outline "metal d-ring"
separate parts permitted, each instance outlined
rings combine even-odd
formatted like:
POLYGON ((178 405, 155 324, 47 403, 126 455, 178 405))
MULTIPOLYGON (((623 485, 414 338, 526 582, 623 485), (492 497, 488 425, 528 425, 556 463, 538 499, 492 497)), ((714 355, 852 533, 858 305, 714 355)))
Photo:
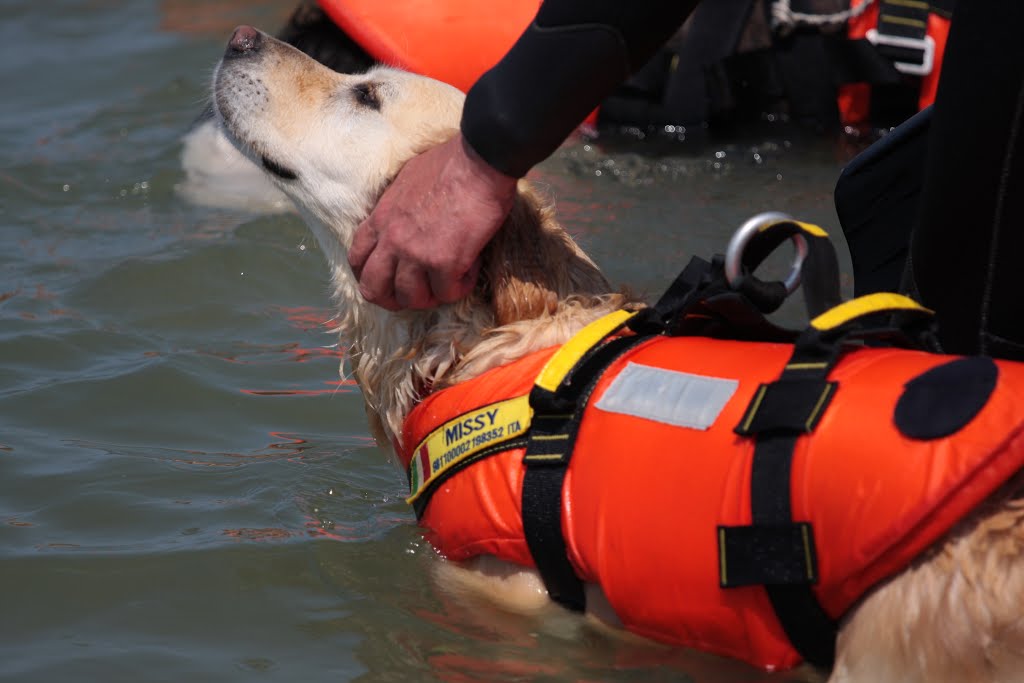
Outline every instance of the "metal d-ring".
MULTIPOLYGON (((745 222, 733 235, 729 242, 725 256, 724 269, 726 278, 730 286, 735 289, 738 287, 742 273, 742 257, 747 244, 758 234, 769 228, 773 224, 783 222, 794 222, 793 218, 787 214, 779 212, 766 212, 754 216, 745 222)), ((791 236, 796 252, 791 270, 784 282, 787 294, 791 294, 800 286, 802 266, 808 252, 807 240, 798 233, 791 236)))

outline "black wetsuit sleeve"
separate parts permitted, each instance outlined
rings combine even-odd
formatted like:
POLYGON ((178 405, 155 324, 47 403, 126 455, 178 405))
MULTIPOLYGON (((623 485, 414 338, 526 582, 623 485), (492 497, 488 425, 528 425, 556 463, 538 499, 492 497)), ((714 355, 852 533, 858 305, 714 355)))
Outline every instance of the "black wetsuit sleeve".
POLYGON ((640 68, 678 28, 696 5, 698 0, 545 0, 535 19, 501 61, 478 80, 467 96, 460 130, 470 146, 495 168, 513 177, 521 177, 534 165, 550 155, 577 125, 634 71, 640 68))

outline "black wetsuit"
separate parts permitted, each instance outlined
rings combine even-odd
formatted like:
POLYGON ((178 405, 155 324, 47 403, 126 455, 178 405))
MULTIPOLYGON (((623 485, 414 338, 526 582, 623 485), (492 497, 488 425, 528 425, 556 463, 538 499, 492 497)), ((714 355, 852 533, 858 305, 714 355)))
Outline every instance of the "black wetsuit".
POLYGON ((1019 38, 1024 25, 1024 2, 1002 0, 960 0, 955 8, 928 142, 927 167, 919 217, 913 231, 905 280, 907 291, 938 313, 940 339, 944 352, 978 354, 1024 360, 1024 294, 1019 276, 1024 274, 1024 96, 1024 42, 1019 38))
POLYGON ((697 4, 695 0, 545 0, 536 18, 504 58, 472 87, 467 97, 461 127, 465 139, 489 164, 509 175, 519 177, 552 153, 586 116, 633 72, 643 66, 679 27, 697 4))
MULTIPOLYGON (((1024 359, 1024 313, 1016 275, 1024 269, 1024 165, 1024 131, 1019 130, 1024 119, 1024 43, 1017 34, 1024 29, 1024 3, 1001 0, 965 0, 957 6, 948 43, 929 142, 928 163, 919 218, 912 235, 905 288, 925 305, 937 310, 942 351, 1024 359)), ((698 0, 545 0, 535 20, 502 61, 483 76, 468 94, 462 121, 463 137, 489 164, 517 178, 552 153, 578 123, 662 45, 691 13, 698 0)))

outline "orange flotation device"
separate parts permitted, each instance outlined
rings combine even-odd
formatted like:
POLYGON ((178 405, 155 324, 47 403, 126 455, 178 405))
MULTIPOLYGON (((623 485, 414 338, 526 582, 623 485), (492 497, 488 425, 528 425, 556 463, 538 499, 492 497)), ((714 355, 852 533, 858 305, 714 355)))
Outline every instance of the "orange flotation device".
MULTIPOLYGON (((509 0, 496 4, 470 0, 439 0, 428 2, 416 0, 317 0, 329 17, 375 60, 445 82, 467 92, 480 76, 498 62, 512 46, 536 15, 542 0, 509 0)), ((591 125, 597 124, 596 110, 583 122, 591 125)))
POLYGON ((417 0, 318 0, 327 15, 376 60, 449 83, 465 91, 487 70, 500 60, 532 20, 541 4, 540 0, 507 0, 498 4, 469 0, 444 0, 425 2, 417 0))
MULTIPOLYGON (((580 420, 562 488, 561 527, 569 562, 579 579, 599 584, 627 629, 655 640, 717 653, 770 669, 791 667, 803 660, 776 616, 766 586, 743 581, 741 574, 765 572, 771 557, 751 561, 737 545, 752 528, 752 467, 760 440, 782 424, 773 386, 815 364, 795 362, 794 344, 658 335, 641 339, 614 358, 594 382, 580 420)), ((874 585, 904 568, 1024 465, 1024 364, 976 358, 964 359, 902 348, 847 348, 829 368, 823 391, 806 404, 807 429, 794 439, 788 495, 792 510, 795 564, 827 617, 837 620, 874 585)), ((524 566, 535 566, 523 522, 524 454, 545 455, 524 442, 536 421, 528 402, 563 351, 548 349, 459 385, 428 395, 405 422, 400 458, 409 471, 413 502, 428 540, 448 559, 462 561, 485 553, 524 566)), ((611 339, 634 337, 621 331, 611 339)))

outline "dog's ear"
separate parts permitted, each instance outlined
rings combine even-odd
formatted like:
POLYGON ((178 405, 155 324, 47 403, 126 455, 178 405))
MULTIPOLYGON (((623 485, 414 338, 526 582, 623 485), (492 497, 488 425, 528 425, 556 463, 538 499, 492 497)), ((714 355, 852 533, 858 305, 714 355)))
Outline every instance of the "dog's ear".
POLYGON ((509 217, 484 251, 480 283, 484 295, 491 300, 496 322, 498 326, 521 320, 538 318, 555 312, 559 301, 572 294, 593 294, 609 292, 609 284, 595 266, 556 222, 550 209, 542 206, 525 183, 520 182, 520 191, 509 217))

